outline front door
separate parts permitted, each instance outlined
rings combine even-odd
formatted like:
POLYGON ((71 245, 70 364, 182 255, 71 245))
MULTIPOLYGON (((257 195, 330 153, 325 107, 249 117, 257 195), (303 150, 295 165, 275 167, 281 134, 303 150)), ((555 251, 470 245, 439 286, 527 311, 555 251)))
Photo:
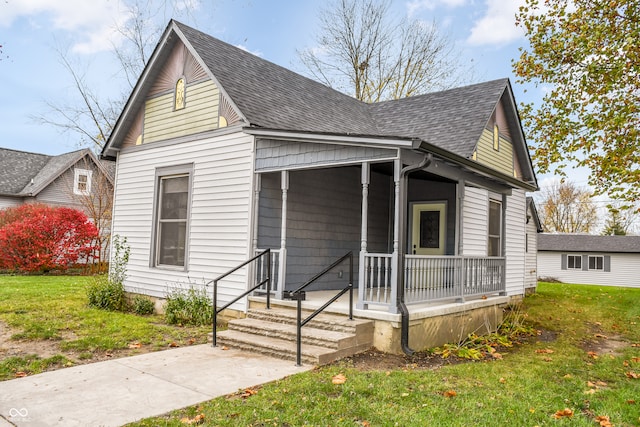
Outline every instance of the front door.
POLYGON ((410 245, 407 253, 417 255, 444 255, 445 251, 446 217, 446 203, 442 202, 417 202, 411 204, 411 213, 410 245))

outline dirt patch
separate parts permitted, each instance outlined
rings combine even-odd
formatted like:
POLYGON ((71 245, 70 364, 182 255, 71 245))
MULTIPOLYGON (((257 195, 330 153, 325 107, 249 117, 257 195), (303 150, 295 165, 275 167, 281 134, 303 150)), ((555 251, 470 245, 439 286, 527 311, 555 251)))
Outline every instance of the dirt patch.
MULTIPOLYGON (((63 351, 60 347, 60 340, 16 340, 11 338, 19 332, 11 328, 5 323, 0 322, 0 360, 11 357, 24 357, 35 355, 42 359, 51 357, 55 355, 62 355, 72 361, 73 365, 92 363, 109 359, 129 356, 154 351, 153 349, 142 346, 132 349, 116 350, 108 352, 101 351, 91 352, 89 357, 84 353, 72 351, 63 351)), ((72 340, 77 338, 73 333, 63 334, 63 340, 72 340)))
POLYGON ((439 355, 433 354, 426 352, 417 352, 410 356, 403 354, 392 354, 384 353, 373 348, 342 360, 355 368, 363 371, 376 370, 413 369, 436 369, 442 366, 455 364, 462 362, 454 357, 446 359, 439 355))
POLYGON ((628 346, 629 342, 625 340, 620 336, 615 334, 610 334, 608 335, 604 333, 599 323, 589 324, 589 330, 592 335, 583 341, 581 347, 584 350, 589 353, 593 353, 599 356, 610 355, 619 355, 624 347, 628 346))

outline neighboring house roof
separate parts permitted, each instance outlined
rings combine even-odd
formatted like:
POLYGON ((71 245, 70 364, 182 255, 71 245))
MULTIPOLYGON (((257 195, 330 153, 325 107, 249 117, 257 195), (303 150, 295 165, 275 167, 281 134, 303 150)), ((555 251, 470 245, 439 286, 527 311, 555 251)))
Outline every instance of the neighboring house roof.
POLYGON ((527 224, 531 220, 533 220, 536 227, 538 233, 542 233, 543 229, 541 221, 539 216, 537 210, 533 197, 526 197, 527 215, 527 224))
POLYGON ((176 21, 171 20, 166 30, 129 99, 102 153, 107 158, 114 157, 138 111, 144 104, 145 97, 153 83, 162 73, 162 65, 180 40, 198 60, 248 127, 271 130, 304 132, 322 134, 392 138, 423 141, 462 158, 469 159, 474 151, 482 133, 500 101, 505 100, 509 124, 516 130, 514 148, 524 168, 524 181, 534 190, 537 185, 508 79, 502 79, 439 92, 373 104, 367 104, 331 88, 176 21))
POLYGON ((552 234, 542 233, 538 235, 538 251, 570 252, 625 253, 640 253, 640 236, 606 236, 592 235, 570 234, 552 234))
POLYGON ((116 169, 113 161, 99 161, 93 153, 87 149, 79 150, 55 156, 27 152, 10 149, 0 148, 0 195, 18 197, 27 197, 36 195, 68 169, 84 157, 88 155, 113 182, 113 173, 108 171, 116 169))

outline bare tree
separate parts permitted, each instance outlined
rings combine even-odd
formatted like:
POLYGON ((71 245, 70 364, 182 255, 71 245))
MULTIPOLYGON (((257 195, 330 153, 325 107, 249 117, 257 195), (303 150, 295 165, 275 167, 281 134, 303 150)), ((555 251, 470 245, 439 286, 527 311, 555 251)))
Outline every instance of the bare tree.
POLYGON ((61 131, 74 133, 80 137, 79 146, 92 146, 95 151, 99 151, 105 143, 131 91, 135 85, 167 21, 167 16, 191 16, 190 3, 179 0, 134 0, 127 4, 127 14, 130 18, 122 25, 116 25, 115 30, 121 37, 120 43, 114 43, 112 51, 120 67, 120 72, 111 79, 123 82, 123 91, 106 97, 99 95, 86 78, 86 67, 70 54, 68 49, 57 47, 56 51, 60 62, 71 78, 71 87, 74 98, 71 102, 47 101, 47 111, 33 117, 35 121, 55 127, 61 131))
POLYGON ((592 201, 590 191, 580 187, 573 183, 566 181, 565 182, 555 183, 543 191, 539 211, 543 227, 546 232, 577 233, 588 233, 593 232, 598 222, 598 214, 596 205, 592 201))
POLYGON ((397 19, 390 14, 390 0, 335 0, 320 12, 321 31, 317 38, 318 47, 297 52, 301 61, 313 78, 331 87, 349 94, 367 103, 407 97, 454 86, 462 80, 460 74, 461 67, 456 60, 453 43, 440 33, 435 22, 429 23, 417 20, 397 19))
POLYGON ((77 183, 73 171, 67 174, 65 185, 70 199, 83 210, 91 222, 95 225, 99 232, 96 244, 98 248, 93 260, 93 264, 100 273, 104 271, 105 263, 108 259, 108 253, 110 245, 113 199, 114 186, 112 173, 112 169, 106 162, 102 163, 96 158, 88 154, 73 167, 86 171, 91 171, 90 177, 81 183, 82 188, 78 188, 79 183, 77 183))

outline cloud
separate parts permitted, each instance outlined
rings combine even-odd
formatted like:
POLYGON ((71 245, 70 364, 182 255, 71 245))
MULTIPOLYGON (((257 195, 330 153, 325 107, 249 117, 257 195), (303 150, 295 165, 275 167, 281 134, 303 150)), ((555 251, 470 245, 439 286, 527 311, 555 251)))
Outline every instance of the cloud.
POLYGON ((236 47, 247 52, 259 57, 263 57, 263 53, 259 51, 252 51, 247 47, 246 46, 241 44, 237 44, 236 47))
POLYGON ((130 12, 122 0, 25 0, 5 2, 1 7, 0 27, 10 27, 14 21, 20 18, 27 18, 41 27, 64 31, 71 34, 72 38, 75 42, 72 46, 73 51, 81 53, 93 53, 110 49, 113 45, 118 43, 120 37, 115 28, 124 24, 130 17, 130 12))
POLYGON ((515 26, 515 16, 524 0, 486 0, 486 12, 484 16, 475 22, 467 42, 472 45, 502 45, 507 44, 524 36, 524 29, 515 26))
POLYGON ((439 6, 443 6, 453 8, 463 6, 468 0, 412 0, 406 3, 407 13, 408 17, 410 18, 415 14, 423 10, 433 10, 439 6))

